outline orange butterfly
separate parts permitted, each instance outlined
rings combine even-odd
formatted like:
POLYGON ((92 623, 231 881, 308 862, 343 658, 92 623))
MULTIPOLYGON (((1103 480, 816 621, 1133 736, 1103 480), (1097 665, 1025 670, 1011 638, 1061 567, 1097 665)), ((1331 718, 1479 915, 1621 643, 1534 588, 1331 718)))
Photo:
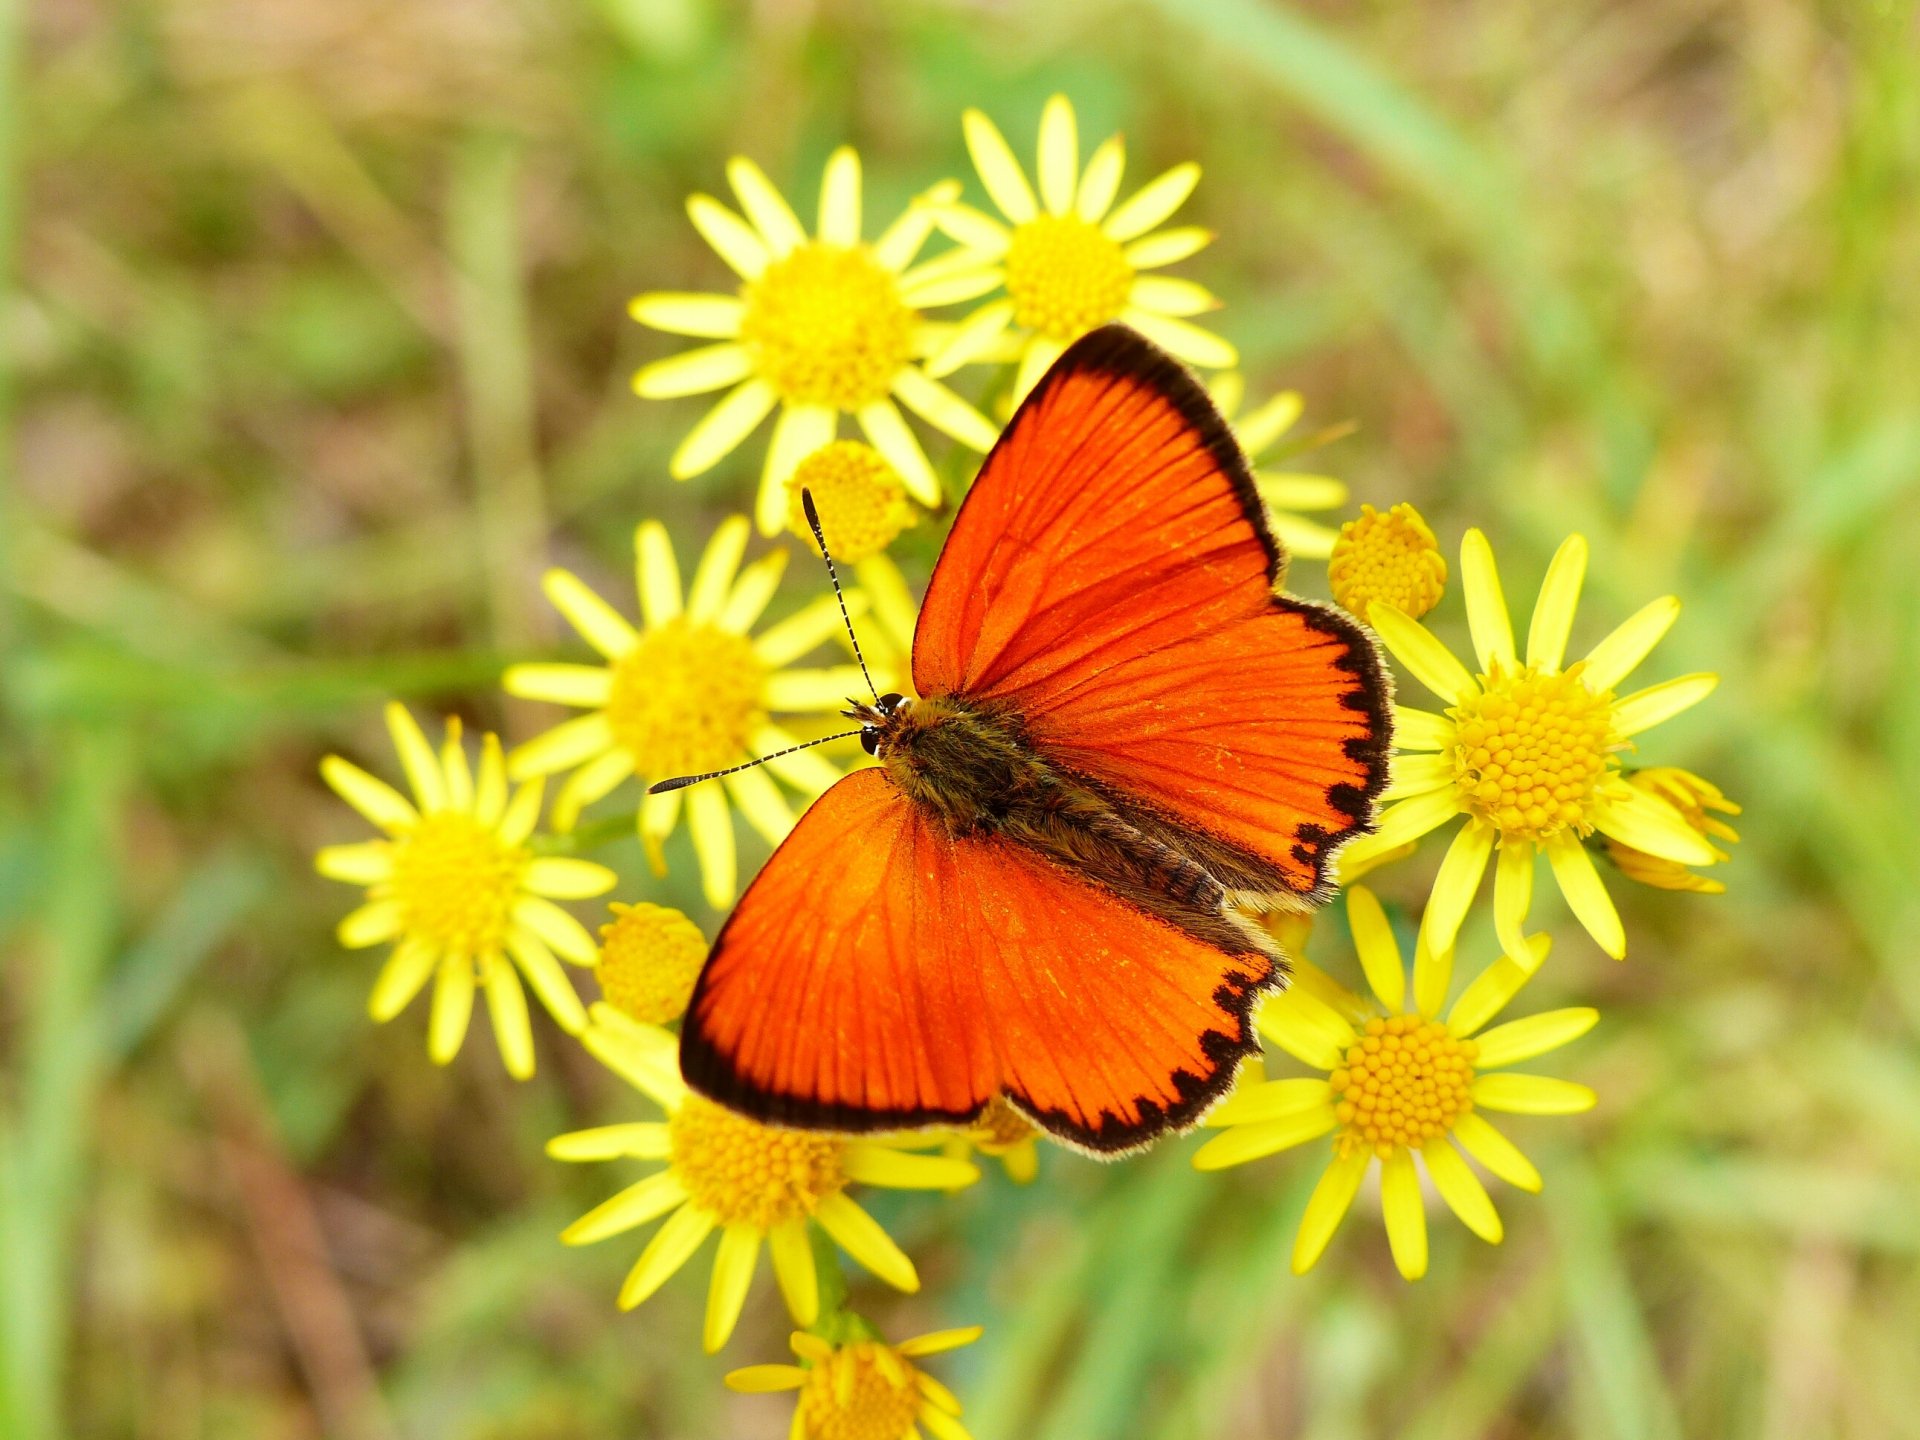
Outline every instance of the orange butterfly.
POLYGON ((912 646, 915 700, 889 694, 847 711, 880 766, 851 773, 818 798, 751 885, 716 939, 683 1024, 682 1067, 692 1089, 763 1122, 864 1132, 970 1121, 1000 1094, 1054 1137, 1095 1152, 1121 1152, 1193 1123, 1231 1085, 1237 1061, 1257 1051, 1249 1015, 1259 993, 1284 983, 1287 963, 1265 934, 1230 905, 1305 907, 1325 899, 1336 849, 1369 827, 1390 751, 1389 685, 1370 637, 1340 611, 1277 594, 1285 564, 1236 441, 1201 389, 1177 363, 1130 330, 1109 326, 1070 347, 1022 405, 965 499, 931 580, 912 646))

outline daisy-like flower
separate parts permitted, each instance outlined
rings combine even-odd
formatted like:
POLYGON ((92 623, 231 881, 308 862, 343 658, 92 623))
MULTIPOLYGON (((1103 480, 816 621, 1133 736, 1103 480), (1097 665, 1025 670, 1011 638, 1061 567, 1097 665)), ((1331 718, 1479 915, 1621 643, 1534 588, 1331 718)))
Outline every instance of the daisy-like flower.
POLYGON ((1491 548, 1476 528, 1463 537, 1460 571, 1478 670, 1472 673, 1430 632, 1393 605, 1375 602, 1368 611, 1369 624, 1403 667, 1449 706, 1444 715, 1396 705, 1394 772, 1377 831, 1348 848, 1359 862, 1464 817, 1436 877, 1422 927, 1435 952, 1449 950, 1492 856, 1498 852, 1494 890, 1495 927, 1508 954, 1524 954, 1524 928, 1531 904, 1536 856, 1543 851, 1570 909, 1602 948, 1617 959, 1626 953, 1624 927, 1583 840, 1594 831, 1683 866, 1712 864, 1713 849, 1669 802, 1622 779, 1617 754, 1643 732, 1696 704, 1714 690, 1718 676, 1697 672, 1617 697, 1616 688, 1640 664, 1678 617, 1680 602, 1671 596, 1650 602, 1571 666, 1563 663, 1587 561, 1587 543, 1577 534, 1564 542, 1552 560, 1533 611, 1524 663, 1517 652, 1491 548))
POLYGON ((1504 956, 1483 970, 1443 1012, 1451 977, 1451 958, 1417 950, 1411 988, 1390 923, 1370 891, 1358 886, 1347 891, 1348 916, 1372 1000, 1363 999, 1312 965, 1296 958, 1294 986, 1266 1003, 1257 1020, 1263 1036, 1325 1077, 1280 1078, 1237 1089, 1207 1120, 1224 1131, 1194 1153, 1196 1168, 1216 1171, 1332 1135, 1331 1159, 1304 1212, 1291 1259, 1296 1274, 1318 1261, 1372 1166, 1380 1164, 1382 1211, 1396 1265, 1409 1281, 1421 1277, 1427 1266, 1427 1231, 1419 1170, 1423 1168, 1446 1203, 1471 1231, 1491 1244, 1502 1240, 1503 1225, 1482 1182, 1462 1157, 1462 1150, 1503 1181, 1537 1194, 1542 1184, 1538 1171, 1514 1144, 1482 1116, 1482 1110, 1533 1115, 1573 1114, 1593 1108, 1593 1090, 1573 1082, 1506 1070, 1583 1036, 1597 1021, 1597 1011, 1583 1007, 1554 1010, 1484 1029, 1537 968, 1550 941, 1534 936, 1523 961, 1504 956))
POLYGON ((1064 95, 1049 100, 1040 125, 1037 161, 1038 197, 999 129, 981 111, 969 109, 963 119, 966 142, 983 185, 1003 220, 957 202, 940 207, 938 223, 964 250, 950 260, 958 273, 986 277, 981 292, 1004 285, 1006 294, 970 314, 928 366, 931 374, 944 375, 971 361, 1013 351, 1019 356, 1013 398, 1023 396, 1074 338, 1111 321, 1123 321, 1190 364, 1211 368, 1232 367, 1238 360, 1233 345, 1184 318, 1218 308, 1220 301, 1192 280, 1142 274, 1187 258, 1211 242, 1212 232, 1196 227, 1158 229, 1190 195, 1201 173, 1191 161, 1172 168, 1115 206, 1125 160, 1121 136, 1108 137, 1080 167, 1075 111, 1064 95))
POLYGON ((894 1344, 863 1334, 836 1344, 815 1334, 793 1333, 790 1344, 801 1365, 765 1364, 736 1369, 725 1377, 725 1384, 740 1393, 799 1392, 789 1440, 917 1440, 921 1426, 939 1440, 971 1440, 958 1418, 962 1408, 951 1392, 912 1361, 973 1343, 983 1332, 978 1326, 926 1334, 894 1344))
POLYGON ((498 737, 485 735, 477 777, 462 746, 460 722, 450 717, 438 755, 404 706, 391 703, 385 718, 412 792, 412 799, 338 755, 323 759, 320 772, 332 790, 385 834, 382 839, 325 847, 315 858, 319 874, 366 888, 367 902, 340 922, 338 939, 350 949, 396 942, 369 997, 374 1021, 392 1020, 434 979, 429 1025, 429 1055, 443 1065, 458 1053, 468 1029, 476 988, 484 989, 501 1056, 510 1075, 525 1080, 536 1068, 522 975, 561 1028, 578 1034, 586 1023, 585 1011, 555 954, 582 966, 594 963, 594 943, 581 924, 552 901, 602 895, 617 882, 613 871, 582 859, 534 855, 527 844, 539 817, 542 786, 536 782, 511 793, 498 737))
POLYGON ((1415 620, 1435 607, 1446 590, 1447 564, 1429 527, 1413 505, 1403 502, 1382 513, 1363 503, 1360 516, 1342 525, 1328 561, 1329 584, 1335 601, 1355 615, 1365 616, 1373 603, 1391 604, 1415 620))
POLYGON ((688 1090, 679 1074, 677 1040, 659 1027, 639 1024, 603 1002, 593 1006, 582 1043, 597 1057, 665 1110, 666 1121, 617 1124, 561 1135, 549 1143, 548 1154, 563 1161, 634 1159, 666 1162, 666 1167, 622 1191, 569 1226, 560 1237, 569 1245, 594 1243, 666 1216, 627 1276, 618 1296, 622 1310, 640 1305, 688 1261, 712 1232, 721 1232, 709 1292, 702 1343, 710 1354, 723 1346, 735 1327, 763 1245, 770 1249, 777 1282, 795 1323, 811 1327, 820 1315, 819 1286, 808 1229, 811 1221, 877 1277, 901 1291, 916 1291, 920 1282, 911 1260, 846 1192, 853 1183, 900 1189, 951 1189, 979 1178, 975 1166, 941 1156, 915 1154, 883 1139, 857 1139, 767 1126, 739 1116, 688 1090))
MULTIPOLYGON (((502 681, 509 694, 588 709, 515 749, 508 760, 514 779, 573 771, 554 799, 553 825, 564 834, 585 807, 633 777, 644 783, 716 770, 792 746, 796 741, 769 713, 821 714, 836 711, 865 686, 856 667, 787 668, 842 628, 838 608, 830 594, 755 635, 752 630, 774 594, 787 559, 783 549, 740 569, 750 526, 736 516, 718 526, 683 596, 677 561, 665 528, 652 520, 637 527, 636 548, 641 627, 637 628, 566 570, 549 570, 543 581, 546 595, 605 664, 522 664, 508 668, 502 681)), ((814 751, 803 750, 715 782, 642 798, 638 813, 639 834, 658 871, 661 845, 685 807, 708 902, 718 909, 730 904, 737 886, 736 846, 729 799, 771 844, 781 841, 796 822, 795 812, 768 772, 796 788, 808 802, 840 777, 835 767, 814 751)))
POLYGON ((917 519, 901 475, 876 449, 857 441, 843 440, 830 443, 801 460, 785 483, 787 494, 787 528, 814 548, 812 533, 804 512, 803 494, 811 493, 828 547, 837 563, 856 564, 881 552, 917 519))
POLYGON ((990 422, 918 363, 941 331, 923 322, 919 311, 984 295, 992 282, 940 259, 913 265, 933 228, 935 209, 959 193, 952 181, 920 197, 871 244, 862 240, 861 166, 855 150, 843 146, 829 158, 822 181, 816 235, 809 236, 786 201, 757 166, 742 157, 730 161, 727 175, 746 218, 706 195, 691 196, 687 209, 695 227, 741 280, 736 294, 642 293, 629 306, 634 319, 660 331, 718 341, 645 366, 634 375, 633 389, 647 399, 727 392, 685 438, 670 461, 671 474, 683 480, 704 472, 739 446, 777 406, 780 410, 763 469, 755 517, 763 535, 777 534, 787 514, 783 481, 801 459, 834 439, 840 414, 851 414, 874 447, 895 467, 916 499, 930 507, 940 503, 940 484, 899 405, 962 443, 984 453, 998 436, 990 422))
POLYGON ((605 1002, 634 1021, 661 1027, 679 1019, 686 1010, 708 952, 708 942, 698 926, 680 911, 651 903, 631 905, 611 904, 614 920, 600 928, 601 943, 595 972, 605 1002))
POLYGON ((1298 391, 1279 392, 1243 417, 1238 416, 1245 394, 1244 377, 1237 371, 1217 376, 1207 388, 1216 406, 1232 428, 1254 471, 1256 485, 1269 507, 1269 518, 1276 534, 1294 555, 1321 560, 1332 554, 1337 532, 1296 512, 1332 511, 1346 505, 1350 492, 1344 482, 1326 475, 1274 469, 1275 464, 1351 432, 1351 424, 1334 425, 1296 443, 1280 444, 1303 412, 1304 400, 1298 391))
MULTIPOLYGON (((1715 863, 1725 863, 1731 855, 1719 846, 1738 843, 1739 835, 1731 826, 1715 814, 1738 815, 1742 809, 1705 778, 1676 767, 1656 767, 1626 772, 1626 783, 1656 796, 1673 806, 1693 829, 1707 841, 1715 863)), ((1697 873, 1669 859, 1646 853, 1609 836, 1606 840, 1606 854, 1626 877, 1662 889, 1711 894, 1725 893, 1723 882, 1697 873)))

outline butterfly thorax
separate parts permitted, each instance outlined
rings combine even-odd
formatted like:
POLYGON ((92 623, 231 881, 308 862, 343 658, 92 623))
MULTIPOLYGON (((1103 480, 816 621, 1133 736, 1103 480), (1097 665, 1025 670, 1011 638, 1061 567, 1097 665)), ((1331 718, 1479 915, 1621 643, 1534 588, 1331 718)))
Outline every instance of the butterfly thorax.
POLYGON ((1245 951, 1251 929, 1225 910, 1227 889, 1203 864, 1156 834, 1148 817, 1127 814, 1089 782, 1046 757, 1028 737, 1017 716, 953 696, 935 696, 899 704, 866 717, 874 733, 873 749, 891 781, 957 840, 996 836, 1019 843, 1131 902, 1225 949, 1245 951))

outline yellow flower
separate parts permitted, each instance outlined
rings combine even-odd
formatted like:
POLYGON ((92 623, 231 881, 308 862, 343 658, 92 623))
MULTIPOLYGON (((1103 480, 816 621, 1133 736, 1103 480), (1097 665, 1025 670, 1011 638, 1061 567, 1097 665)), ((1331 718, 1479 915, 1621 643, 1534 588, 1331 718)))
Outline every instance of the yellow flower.
POLYGON ((561 1028, 577 1034, 587 1022, 583 1006, 555 956, 590 966, 596 953, 586 929, 551 901, 602 895, 617 882, 613 871, 581 859, 535 855, 526 845, 539 817, 542 786, 536 782, 510 794, 498 737, 485 735, 477 779, 462 746, 460 721, 450 718, 438 755, 406 709, 395 702, 386 708, 387 724, 412 790, 413 800, 341 757, 328 755, 320 768, 326 784, 385 834, 384 839, 325 847, 316 856, 316 869, 329 878, 366 887, 367 903, 344 918, 337 934, 349 949, 397 941, 373 988, 368 1009, 376 1023, 393 1019, 435 978, 429 1025, 429 1054, 442 1065, 458 1054, 468 1028, 476 986, 484 989, 504 1066, 515 1078, 527 1079, 536 1067, 521 973, 561 1028))
POLYGON ((831 443, 803 459, 787 479, 787 527, 813 548, 812 532, 804 513, 802 492, 811 493, 828 547, 837 563, 855 564, 881 552, 917 519, 899 472, 877 451, 861 442, 844 440, 831 443))
POLYGON ((1573 1082, 1505 1070, 1585 1035, 1599 1017, 1590 1007, 1566 1008, 1483 1028, 1509 1002, 1545 957, 1549 937, 1533 937, 1519 959, 1503 956, 1480 973, 1442 1015, 1451 977, 1451 956, 1417 950, 1410 992, 1398 943, 1376 898, 1362 886, 1347 891, 1348 914, 1357 952, 1372 993, 1372 1004, 1303 960, 1295 959, 1295 985, 1265 1004, 1257 1020, 1264 1037, 1326 1078, 1282 1078, 1239 1088, 1208 1117, 1208 1125, 1225 1128, 1194 1153, 1199 1170, 1225 1169, 1332 1134, 1331 1159, 1304 1212, 1291 1259, 1295 1273, 1303 1273, 1319 1259, 1375 1161, 1381 1166, 1381 1206, 1395 1263, 1409 1281, 1425 1274, 1427 1234, 1419 1168, 1467 1228, 1491 1244, 1501 1240, 1503 1227, 1486 1189, 1459 1153, 1463 1150, 1496 1176, 1530 1193, 1542 1188, 1537 1169, 1480 1111, 1535 1115, 1572 1114, 1593 1108, 1594 1092, 1573 1082))
MULTIPOLYGON (((606 664, 525 664, 509 667, 502 681, 509 694, 589 709, 515 749, 508 762, 515 779, 574 770, 555 798, 552 820, 557 831, 570 831, 583 808, 635 776, 644 783, 716 770, 796 744, 793 735, 769 719, 769 712, 833 713, 865 688, 857 667, 786 669, 842 627, 837 605, 829 595, 759 633, 750 634, 776 589, 787 558, 783 549, 739 569, 750 526, 736 516, 718 527, 683 598, 677 561, 665 528, 649 520, 636 530, 637 574, 642 627, 637 629, 566 570, 551 570, 543 581, 548 597, 606 664)), ((840 777, 837 769, 810 749, 712 782, 641 799, 638 829, 658 872, 661 843, 677 823, 684 802, 709 904, 724 909, 736 891, 738 864, 728 798, 770 843, 777 844, 795 824, 796 814, 767 772, 797 788, 808 802, 840 777)))
POLYGON ((1209 386, 1210 395, 1235 434, 1254 469, 1256 485, 1269 507, 1269 518, 1274 530, 1291 553, 1308 558, 1325 559, 1333 552, 1335 530, 1293 512, 1334 510, 1348 503, 1349 489, 1341 480, 1320 474, 1272 470, 1270 465, 1350 432, 1351 425, 1336 425, 1268 455, 1300 417, 1305 404, 1299 391, 1281 391, 1247 415, 1236 419, 1246 391, 1242 374, 1233 371, 1216 377, 1209 386))
MULTIPOLYGON (((1691 828, 1707 840, 1715 864, 1730 860, 1729 854, 1712 841, 1734 844, 1740 837, 1732 827, 1708 812, 1738 815, 1742 810, 1709 781, 1686 770, 1670 767, 1657 767, 1627 772, 1626 783, 1666 801, 1676 809, 1691 828)), ((1657 888, 1712 894, 1724 893, 1726 887, 1721 881, 1697 874, 1680 864, 1607 837, 1606 852, 1618 868, 1629 878, 1657 888)))
POLYGON ((688 1090, 680 1076, 677 1041, 663 1029, 635 1022, 603 1002, 594 1006, 582 1041, 594 1055, 660 1105, 665 1122, 617 1124, 561 1135, 549 1143, 548 1154, 563 1161, 634 1159, 665 1161, 668 1167, 633 1184, 568 1227, 560 1238, 569 1245, 590 1244, 667 1216, 644 1249, 618 1294, 621 1309, 638 1306, 686 1263, 711 1232, 720 1231, 702 1340, 709 1354, 724 1346, 738 1318, 764 1242, 770 1250, 779 1287, 795 1323, 811 1327, 819 1317, 820 1299, 808 1226, 810 1220, 877 1277, 901 1291, 916 1291, 920 1282, 912 1262, 846 1191, 854 1183, 901 1189, 948 1189, 979 1178, 974 1166, 945 1157, 909 1154, 894 1143, 772 1127, 741 1117, 688 1090))
POLYGON ((742 281, 736 294, 642 293, 629 306, 633 319, 663 332, 718 341, 645 366, 633 378, 634 391, 649 399, 727 392, 683 440, 669 466, 679 480, 701 474, 734 450, 779 405, 762 476, 755 516, 762 534, 777 534, 787 513, 783 481, 801 459, 834 439, 840 413, 850 413, 923 505, 939 504, 940 482, 899 409, 900 404, 960 442, 984 453, 998 436, 990 422, 917 363, 941 332, 921 320, 920 309, 974 298, 991 286, 975 274, 957 274, 944 257, 915 267, 912 262, 933 230, 934 208, 958 195, 951 181, 920 197, 870 245, 862 239, 861 167, 856 151, 843 146, 829 158, 821 186, 817 233, 810 238, 788 204, 753 161, 735 157, 727 172, 746 219, 706 195, 691 196, 687 207, 694 226, 742 281))
POLYGON ((1008 1178, 1020 1185, 1031 1183, 1038 1175, 1038 1143, 1042 1132, 1002 1097, 996 1097, 970 1128, 956 1132, 945 1148, 946 1155, 963 1160, 973 1151, 999 1159, 1008 1178))
POLYGON ((939 1440, 971 1440, 958 1419, 962 1407, 949 1390, 911 1362, 915 1359, 974 1343, 982 1332, 980 1326, 929 1333, 894 1345, 864 1335, 835 1344, 814 1334, 794 1333, 790 1343, 802 1365, 766 1364, 737 1369, 724 1377, 728 1387, 743 1393, 799 1391, 790 1440, 916 1440, 918 1423, 939 1440))
POLYGON ((1363 503, 1360 516, 1342 525, 1327 568, 1334 600, 1352 613, 1364 617, 1373 603, 1391 604, 1415 620, 1431 610, 1444 595, 1448 566, 1429 527, 1413 505, 1403 502, 1382 513, 1363 503))
POLYGON ((963 118, 966 142, 982 183, 1006 223, 960 203, 941 206, 937 223, 964 248, 944 261, 984 279, 981 292, 1003 285, 1007 294, 970 314, 928 364, 929 373, 942 376, 976 359, 997 357, 1011 346, 1019 361, 1013 396, 1023 396, 1073 339, 1109 321, 1123 321, 1190 364, 1213 368, 1232 367, 1238 356, 1230 343, 1182 318, 1219 308, 1214 296, 1193 281, 1140 274, 1185 259, 1210 242, 1212 233, 1194 226, 1155 231, 1188 198, 1200 176, 1199 165, 1187 162, 1164 173, 1115 207, 1125 157, 1121 136, 1111 136, 1080 166, 1075 112, 1064 95, 1049 100, 1040 125, 1037 160, 1038 197, 999 129, 981 111, 968 109, 963 118))
POLYGON ((1706 698, 1718 676, 1697 672, 1616 697, 1615 689, 1659 642, 1679 614, 1679 600, 1670 596, 1650 602, 1571 666, 1563 663, 1587 560, 1587 543, 1577 534, 1563 543, 1551 562, 1534 608, 1524 663, 1518 656, 1490 545, 1478 529, 1467 531, 1461 550, 1461 579, 1479 671, 1472 674, 1436 637, 1393 605, 1374 603, 1367 617, 1377 635, 1408 672, 1449 705, 1444 715, 1396 705, 1394 768, 1379 828, 1346 851, 1359 863, 1464 816, 1437 875, 1422 926, 1434 951, 1449 950, 1495 850, 1494 918, 1503 949, 1519 954, 1531 902, 1536 855, 1543 852, 1572 911, 1608 955, 1625 956, 1625 929, 1582 839, 1596 831, 1678 864, 1711 864, 1713 850, 1670 803, 1622 779, 1616 755, 1638 735, 1706 698))
POLYGON ((631 905, 614 903, 610 907, 616 919, 600 928, 601 944, 595 974, 606 1002, 631 1019, 652 1025, 666 1025, 684 1014, 709 950, 707 940, 696 924, 678 910, 650 903, 631 905))

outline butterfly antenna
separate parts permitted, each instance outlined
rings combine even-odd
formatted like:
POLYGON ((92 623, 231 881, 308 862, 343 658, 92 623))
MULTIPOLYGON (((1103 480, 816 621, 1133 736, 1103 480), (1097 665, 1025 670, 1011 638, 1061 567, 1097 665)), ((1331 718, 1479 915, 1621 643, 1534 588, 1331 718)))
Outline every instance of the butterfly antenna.
POLYGON ((801 494, 804 513, 826 565, 832 585, 856 660, 877 702, 880 695, 865 664, 856 635, 849 616, 835 566, 824 538, 821 522, 809 489, 803 488, 801 494))
POLYGON ((658 794, 678 790, 697 783, 750 769, 793 753, 837 740, 852 738, 861 734, 861 730, 853 730, 800 743, 752 760, 723 769, 659 781, 649 786, 647 794, 658 794))

